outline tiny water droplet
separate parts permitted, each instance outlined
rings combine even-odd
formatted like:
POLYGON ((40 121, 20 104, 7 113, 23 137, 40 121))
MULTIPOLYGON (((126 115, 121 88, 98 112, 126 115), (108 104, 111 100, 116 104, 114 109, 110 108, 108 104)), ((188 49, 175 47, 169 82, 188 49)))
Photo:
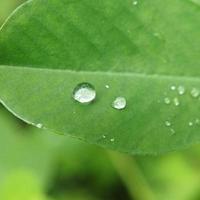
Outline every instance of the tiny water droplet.
POLYGON ((134 0, 133 3, 134 6, 138 5, 138 1, 136 0, 134 0))
POLYGON ((108 90, 110 87, 109 85, 105 85, 105 86, 108 90))
POLYGON ((165 125, 168 127, 172 126, 171 125, 171 122, 169 121, 165 121, 165 125))
POLYGON ((74 100, 78 101, 78 102, 83 104, 85 103, 89 103, 95 100, 96 96, 96 92, 93 86, 89 83, 82 83, 78 84, 75 88, 73 92, 73 96, 74 100))
POLYGON ((104 135, 101 137, 104 139, 107 137, 104 135))
POLYGON ((42 128, 44 126, 40 123, 35 126, 38 128, 42 128))
POLYGON ((175 133, 176 133, 174 129, 172 128, 171 127, 170 131, 173 136, 175 133))
POLYGON ((113 138, 109 140, 112 142, 114 142, 116 140, 113 138))
POLYGON ((121 110, 125 108, 127 103, 125 98, 123 97, 117 97, 112 104, 112 107, 116 109, 121 110))
POLYGON ((179 106, 180 104, 180 103, 178 98, 174 98, 174 104, 175 106, 179 106))
POLYGON ((200 119, 198 117, 195 121, 196 124, 200 124, 200 119))
POLYGON ((176 86, 172 85, 174 86, 171 86, 171 90, 173 91, 176 90, 176 86))
POLYGON ((193 126, 193 122, 189 122, 188 124, 189 126, 193 126))
POLYGON ((200 96, 200 92, 197 88, 193 88, 191 91, 191 93, 192 97, 197 98, 200 96))
POLYGON ((180 96, 181 95, 185 94, 185 88, 183 86, 179 86, 178 88, 178 92, 180 96))
POLYGON ((166 97, 164 100, 165 104, 170 104, 171 102, 170 98, 166 97))

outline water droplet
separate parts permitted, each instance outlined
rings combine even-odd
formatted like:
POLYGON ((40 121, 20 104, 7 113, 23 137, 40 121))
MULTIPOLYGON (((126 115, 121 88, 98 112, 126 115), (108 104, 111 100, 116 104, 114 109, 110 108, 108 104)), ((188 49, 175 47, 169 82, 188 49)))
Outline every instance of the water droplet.
POLYGON ((104 135, 101 137, 104 139, 107 137, 104 135))
POLYGON ((42 128, 44 126, 40 123, 35 126, 38 128, 42 128))
POLYGON ((138 1, 134 0, 133 3, 134 6, 138 5, 138 1))
POLYGON ((200 123, 200 119, 198 117, 195 121, 195 123, 199 125, 200 123))
POLYGON ((180 104, 180 103, 178 98, 174 98, 174 104, 175 106, 179 106, 180 104))
POLYGON ((117 97, 112 104, 112 107, 116 109, 121 110, 125 108, 127 103, 125 98, 123 97, 117 97))
POLYGON ((176 90, 176 86, 172 85, 174 86, 171 86, 171 90, 173 91, 176 90))
POLYGON ((168 127, 172 126, 171 125, 171 122, 169 121, 165 121, 165 125, 168 127))
POLYGON ((108 90, 110 87, 109 85, 105 85, 105 86, 108 90))
POLYGON ((109 140, 112 142, 114 142, 116 140, 113 138, 109 140))
POLYGON ((185 88, 183 86, 179 86, 178 88, 178 92, 180 96, 181 95, 185 94, 185 88))
POLYGON ((95 100, 96 96, 96 92, 93 86, 89 83, 80 83, 82 84, 78 84, 75 88, 73 92, 73 98, 77 101, 81 103, 89 103, 95 100))
POLYGON ((191 93, 192 97, 197 98, 199 97, 200 93, 200 92, 197 88, 193 88, 191 91, 191 93))
POLYGON ((166 97, 164 100, 165 104, 170 104, 171 102, 170 98, 166 97))
POLYGON ((189 126, 193 126, 193 122, 189 122, 188 124, 189 126))
POLYGON ((171 127, 170 131, 173 136, 175 133, 176 133, 174 129, 172 128, 171 127))

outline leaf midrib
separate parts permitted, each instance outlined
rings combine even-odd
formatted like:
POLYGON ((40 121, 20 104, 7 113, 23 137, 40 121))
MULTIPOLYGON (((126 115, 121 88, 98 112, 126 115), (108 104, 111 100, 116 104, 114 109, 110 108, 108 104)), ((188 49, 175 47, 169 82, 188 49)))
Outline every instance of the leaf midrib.
POLYGON ((127 72, 123 72, 103 71, 82 71, 78 71, 66 69, 61 69, 43 68, 38 68, 22 66, 16 66, 0 65, 0 70, 4 68, 4 69, 8 68, 13 69, 30 71, 47 72, 61 73, 65 72, 64 73, 74 74, 77 73, 82 74, 101 75, 114 76, 118 76, 131 77, 129 76, 135 77, 151 79, 168 79, 190 81, 200 81, 200 77, 186 76, 181 75, 181 76, 158 74, 149 74, 141 73, 127 72))

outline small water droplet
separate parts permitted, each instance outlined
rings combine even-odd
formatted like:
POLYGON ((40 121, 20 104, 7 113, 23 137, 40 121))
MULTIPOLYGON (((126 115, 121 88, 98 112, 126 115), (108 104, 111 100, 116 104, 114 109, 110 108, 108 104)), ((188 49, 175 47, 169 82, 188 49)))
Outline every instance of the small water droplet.
POLYGON ((171 86, 171 90, 174 91, 176 90, 176 86, 172 85, 174 86, 171 86))
POLYGON ((104 139, 107 137, 104 135, 101 137, 104 139))
POLYGON ((168 127, 172 126, 171 125, 171 122, 169 121, 165 121, 165 125, 168 127))
POLYGON ((178 92, 180 96, 181 95, 185 94, 185 88, 183 86, 179 86, 178 88, 178 92))
POLYGON ((114 142, 116 140, 113 138, 109 140, 112 142, 114 142))
POLYGON ((73 92, 73 98, 80 103, 89 103, 95 100, 96 96, 96 92, 93 86, 89 83, 80 83, 82 84, 78 84, 75 88, 73 92))
POLYGON ((125 108, 127 103, 125 98, 123 97, 117 97, 112 104, 112 107, 116 109, 121 110, 125 108))
POLYGON ((197 98, 200 96, 200 92, 197 88, 193 88, 191 91, 191 93, 192 97, 197 98))
POLYGON ((195 123, 199 125, 200 123, 200 119, 198 117, 195 121, 195 123))
POLYGON ((175 106, 179 106, 180 104, 180 103, 178 98, 174 98, 174 104, 175 106))
POLYGON ((40 123, 35 126, 38 128, 42 128, 44 126, 40 123))
POLYGON ((136 0, 134 0, 133 3, 134 6, 138 5, 138 1, 136 0))
POLYGON ((193 126, 193 122, 189 122, 189 126, 193 126))
POLYGON ((108 90, 110 87, 109 85, 105 85, 105 86, 108 90))
POLYGON ((171 102, 170 98, 166 97, 164 100, 165 104, 170 104, 171 102))
POLYGON ((176 133, 174 129, 172 128, 171 127, 170 131, 173 136, 175 133, 176 133))

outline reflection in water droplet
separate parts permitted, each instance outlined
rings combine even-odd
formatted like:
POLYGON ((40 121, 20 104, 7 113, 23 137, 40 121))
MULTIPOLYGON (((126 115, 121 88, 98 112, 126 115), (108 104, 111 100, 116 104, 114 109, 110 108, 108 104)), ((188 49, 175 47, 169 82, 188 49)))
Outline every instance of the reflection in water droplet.
POLYGON ((112 142, 114 142, 116 140, 113 138, 109 140, 112 142))
POLYGON ((116 109, 121 110, 125 108, 127 103, 126 104, 126 99, 123 97, 117 97, 112 104, 112 107, 116 109))
POLYGON ((178 98, 174 98, 174 104, 175 106, 179 106, 180 104, 180 103, 178 98))
POLYGON ((176 86, 171 86, 171 90, 174 90, 172 91, 176 90, 176 86))
POLYGON ((197 98, 200 96, 200 92, 197 88, 193 88, 191 91, 191 93, 192 97, 197 98))
POLYGON ((93 86, 89 83, 80 83, 82 84, 78 84, 75 88, 73 92, 73 98, 77 101, 81 103, 89 103, 95 100, 96 96, 96 92, 93 86))
POLYGON ((108 90, 110 87, 109 85, 105 85, 105 86, 108 90))
POLYGON ((170 104, 171 102, 170 98, 166 97, 164 100, 165 104, 170 104))
POLYGON ((165 125, 168 127, 172 126, 171 125, 171 122, 169 121, 165 121, 165 125))
POLYGON ((182 86, 180 86, 179 85, 178 90, 179 95, 183 95, 185 92, 185 88, 182 86))

